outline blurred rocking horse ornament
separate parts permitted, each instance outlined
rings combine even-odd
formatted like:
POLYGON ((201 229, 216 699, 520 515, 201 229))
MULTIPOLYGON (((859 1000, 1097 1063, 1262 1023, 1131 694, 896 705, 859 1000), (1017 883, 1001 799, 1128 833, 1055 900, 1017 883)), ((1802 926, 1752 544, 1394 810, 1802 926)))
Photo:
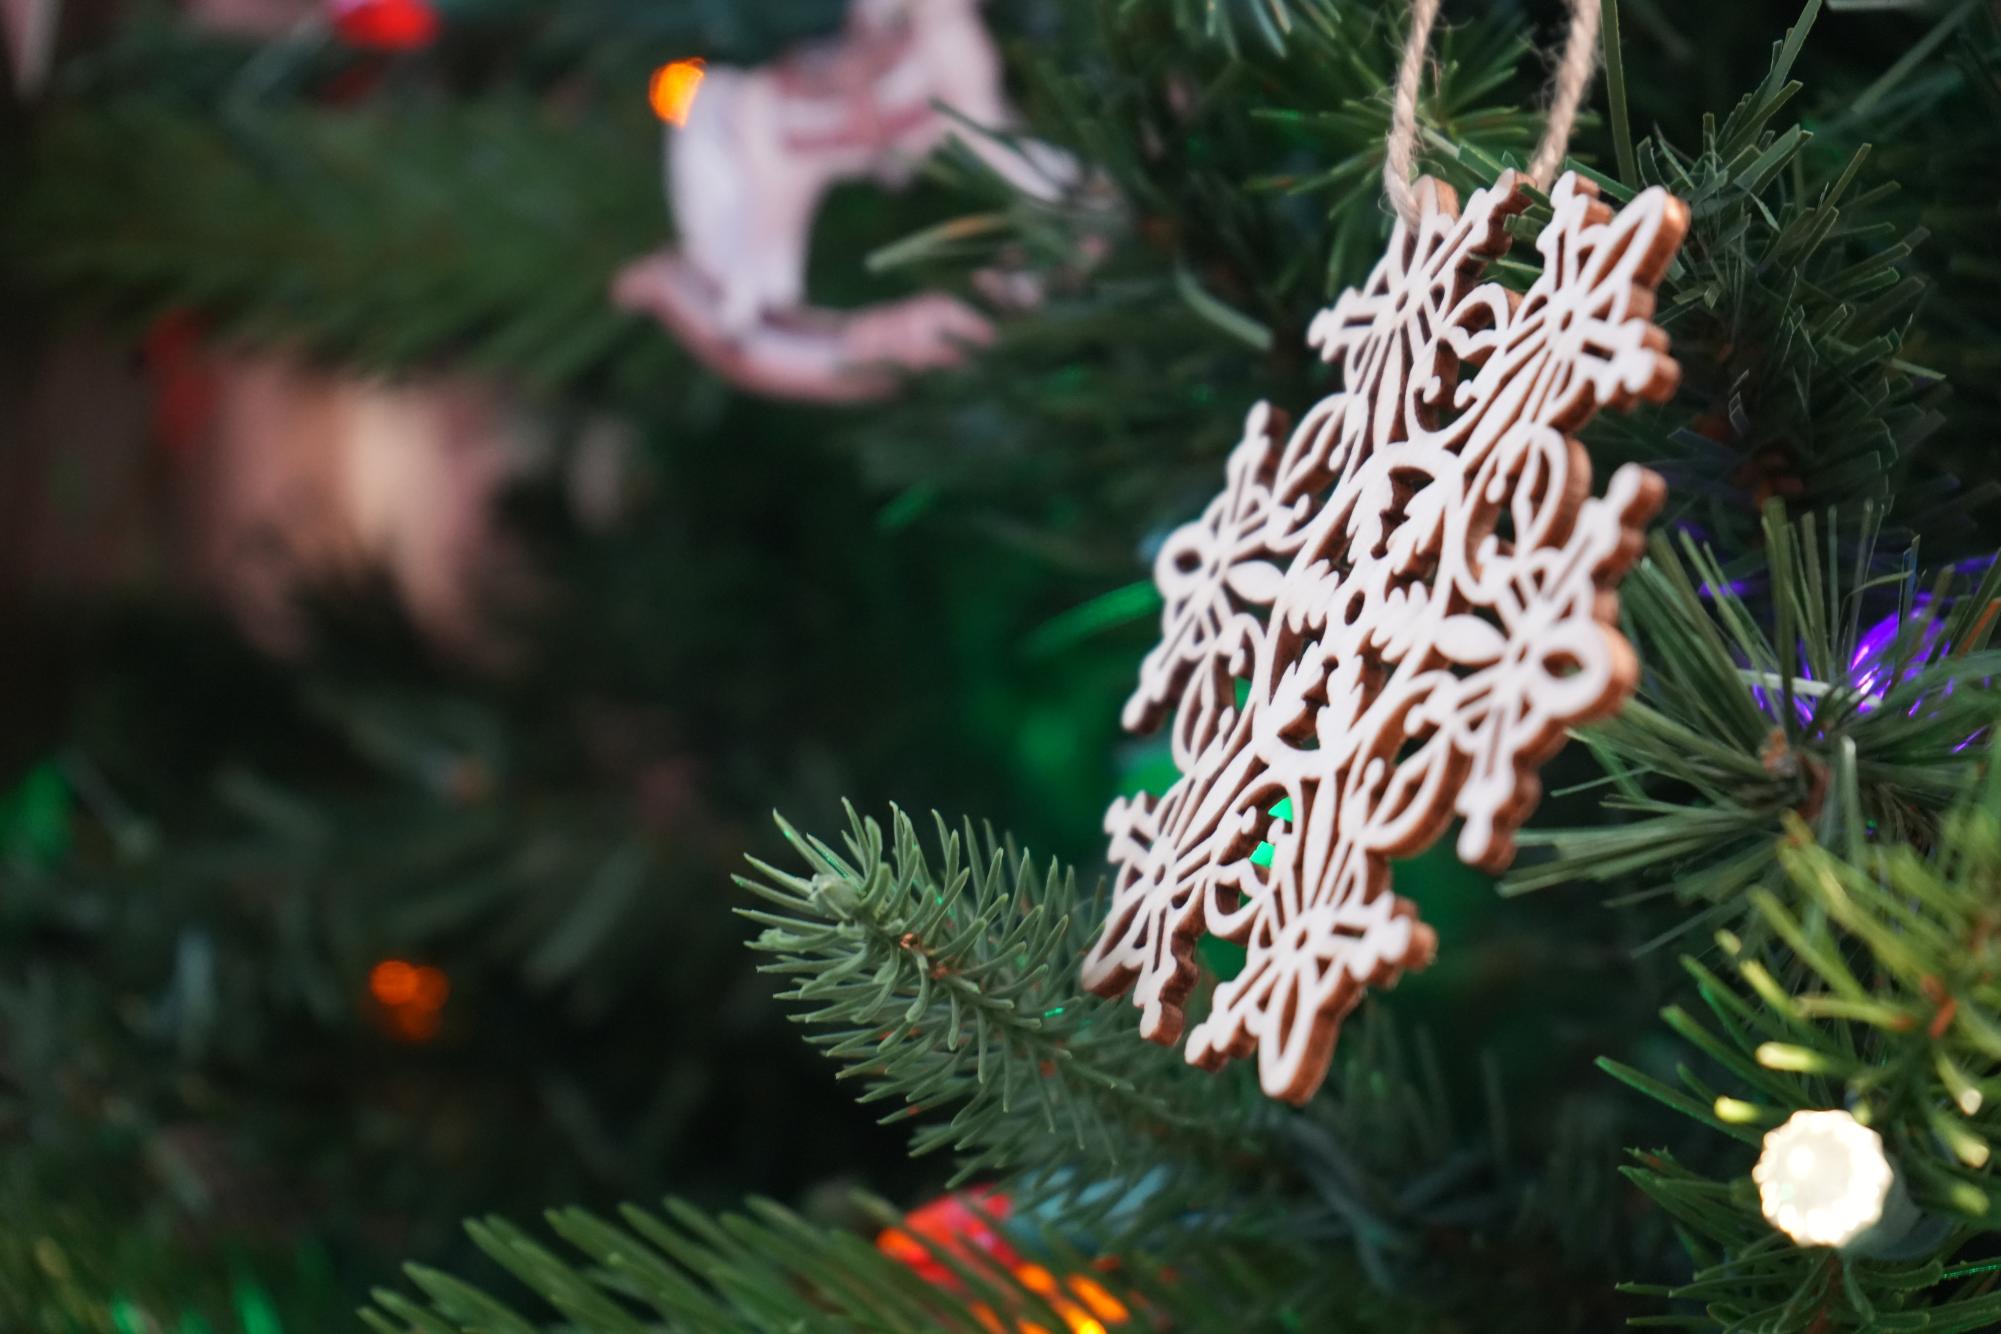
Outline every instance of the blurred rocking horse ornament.
POLYGON ((61 0, 0 0, 0 34, 4 35, 12 87, 17 98, 25 101, 38 95, 47 81, 53 62, 56 38, 62 10, 61 0))
POLYGON ((842 36, 795 50, 767 68, 703 68, 691 61, 662 72, 684 77, 656 82, 656 108, 670 124, 666 154, 668 194, 681 243, 628 265, 613 282, 616 304, 660 319, 703 363, 740 387, 775 397, 834 402, 865 401, 893 393, 901 373, 952 366, 994 333, 986 315, 956 298, 933 292, 848 312, 806 306, 805 278, 813 219, 830 187, 848 180, 906 183, 923 159, 955 138, 1026 195, 1052 201, 1077 184, 1080 172, 1068 156, 1039 145, 1014 146, 975 130, 1006 126, 1015 118, 1003 92, 1001 60, 977 13, 980 0, 856 0, 842 36))

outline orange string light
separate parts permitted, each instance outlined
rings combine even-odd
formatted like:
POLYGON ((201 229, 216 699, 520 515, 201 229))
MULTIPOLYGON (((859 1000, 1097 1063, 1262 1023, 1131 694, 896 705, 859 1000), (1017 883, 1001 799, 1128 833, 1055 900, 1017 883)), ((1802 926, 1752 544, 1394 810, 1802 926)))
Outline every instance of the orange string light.
POLYGON ((368 984, 371 996, 383 1008, 390 1030, 397 1036, 409 1041, 423 1041, 435 1036, 441 1028, 441 1012, 450 994, 450 982, 446 975, 435 967, 414 965, 404 960, 391 959, 380 962, 371 969, 368 984))
MULTIPOLYGON (((1082 1273, 1059 1277, 1045 1266, 1025 1260, 1014 1251, 1001 1230, 1013 1207, 1007 1195, 987 1188, 946 1195, 906 1214, 902 1227, 885 1228, 877 1237, 877 1247, 886 1255, 905 1263, 937 1288, 963 1292, 965 1286, 946 1260, 957 1260, 975 1267, 998 1266, 1064 1322, 1061 1332, 1014 1312, 1003 1315, 985 1302, 973 1303, 968 1312, 987 1334, 1105 1334, 1132 1321, 1132 1311, 1096 1279, 1082 1273)), ((1102 1261, 1099 1268, 1116 1268, 1111 1261, 1102 1261)))
POLYGON ((1067 1280, 1070 1292, 1099 1320, 1108 1325, 1124 1324, 1130 1317, 1129 1309, 1101 1284, 1088 1276, 1076 1275, 1067 1280))
MULTIPOLYGON (((1013 1267, 1013 1276, 1025 1289, 1036 1294, 1064 1320, 1067 1334, 1110 1334, 1110 1327, 1127 1323, 1131 1311, 1093 1278, 1076 1274, 1060 1282, 1047 1268, 1031 1263, 1013 1267)), ((971 1312, 989 1334, 1055 1334, 1046 1327, 1031 1320, 1017 1320, 1011 1327, 983 1303, 971 1312)))
POLYGON ((706 71, 705 61, 696 58, 672 62, 661 67, 653 74, 649 88, 649 101, 656 115, 662 120, 677 127, 685 127, 706 71))
POLYGON ((410 964, 400 960, 387 960, 376 965, 370 975, 370 992, 377 1001, 387 1007, 394 1008, 411 1002, 416 996, 416 969, 410 964))

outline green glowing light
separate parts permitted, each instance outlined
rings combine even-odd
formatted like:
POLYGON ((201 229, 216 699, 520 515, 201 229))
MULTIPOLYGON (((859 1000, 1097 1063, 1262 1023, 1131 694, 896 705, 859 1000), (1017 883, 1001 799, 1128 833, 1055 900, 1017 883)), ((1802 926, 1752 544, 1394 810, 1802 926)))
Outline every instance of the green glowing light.
POLYGON ((234 1285, 235 1306, 243 1334, 283 1334, 283 1328, 269 1295, 252 1277, 241 1276, 234 1285))

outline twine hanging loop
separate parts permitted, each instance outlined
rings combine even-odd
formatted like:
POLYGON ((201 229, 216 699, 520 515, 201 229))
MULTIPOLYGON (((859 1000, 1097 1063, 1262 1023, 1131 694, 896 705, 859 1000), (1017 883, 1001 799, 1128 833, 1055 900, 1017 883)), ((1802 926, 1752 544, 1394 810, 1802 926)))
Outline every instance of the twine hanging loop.
MULTIPOLYGON (((1566 44, 1553 76, 1544 135, 1524 174, 1540 189, 1547 191, 1568 148, 1577 115, 1596 70, 1601 20, 1600 0, 1569 0, 1570 19, 1566 44)), ((1394 86, 1391 126, 1387 140, 1384 171, 1384 192, 1398 218, 1414 226, 1418 211, 1412 184, 1415 173, 1418 98, 1432 33, 1439 14, 1441 0, 1412 0, 1410 26, 1394 86)))

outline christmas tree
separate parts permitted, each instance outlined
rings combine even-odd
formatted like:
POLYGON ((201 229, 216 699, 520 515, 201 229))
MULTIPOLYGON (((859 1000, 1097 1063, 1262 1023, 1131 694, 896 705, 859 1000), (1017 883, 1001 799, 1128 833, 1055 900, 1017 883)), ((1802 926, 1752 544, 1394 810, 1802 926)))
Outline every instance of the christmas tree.
POLYGON ((0 1328, 113 1330, 384 1330, 2001 1329, 2001 1197, 1988 1167, 2001 1089, 2001 783, 1993 772, 1998 276, 1986 252, 2001 97, 2001 15, 1980 0, 1730 5, 1696 15, 1645 0, 1476 6, 1334 0, 807 0, 751 6, 353 0, 65 6, 10 3, 0 418, 8 423, 8 704, 0 817, 0 1328))

